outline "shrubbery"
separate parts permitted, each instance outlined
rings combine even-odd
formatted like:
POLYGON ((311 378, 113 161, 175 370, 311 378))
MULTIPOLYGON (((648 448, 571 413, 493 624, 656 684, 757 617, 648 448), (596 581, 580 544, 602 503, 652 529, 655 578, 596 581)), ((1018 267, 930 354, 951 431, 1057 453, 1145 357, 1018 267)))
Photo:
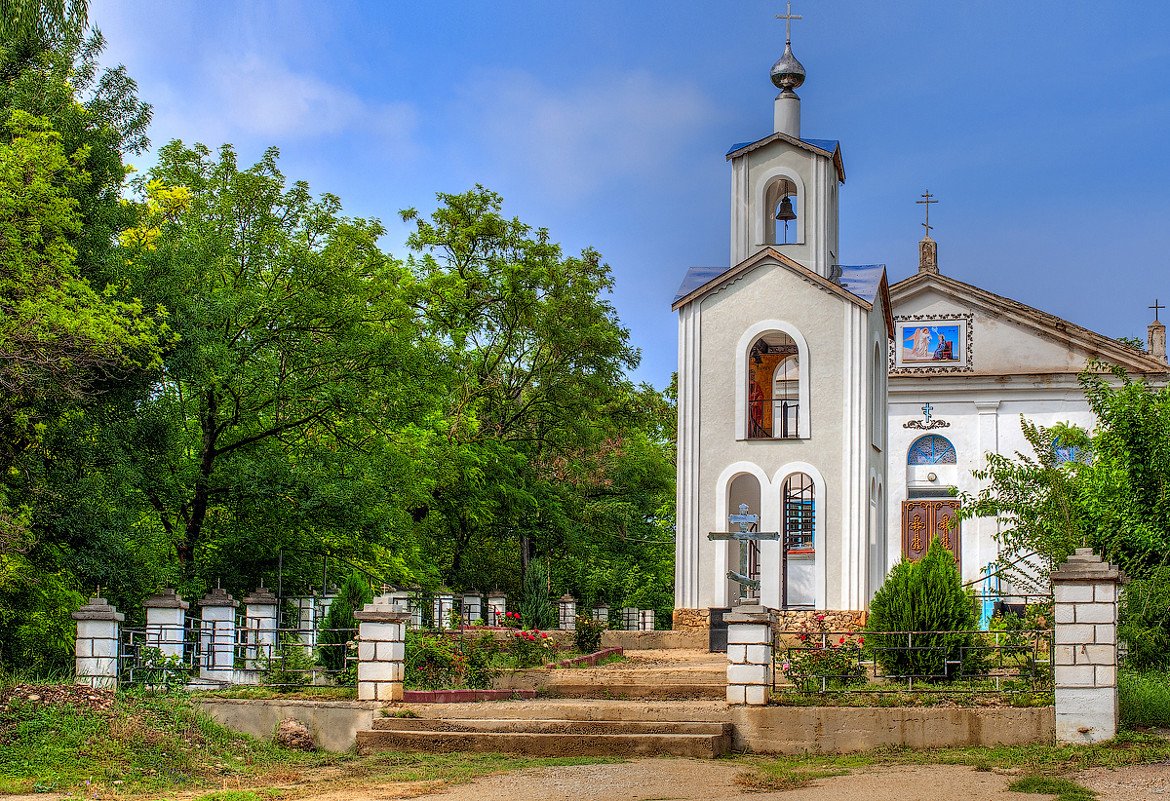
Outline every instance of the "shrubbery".
POLYGON ((552 599, 548 566, 542 559, 534 559, 529 565, 524 577, 523 587, 519 610, 524 626, 533 629, 553 629, 557 622, 557 611, 552 599))
POLYGON ((372 600, 372 596, 367 577, 354 570, 343 584, 337 597, 332 601, 322 623, 318 638, 319 648, 319 661, 330 671, 342 671, 346 666, 346 644, 357 636, 357 623, 354 617, 354 612, 359 610, 372 600))
POLYGON ((594 620, 590 615, 580 615, 576 617, 574 639, 577 650, 584 654, 589 654, 599 651, 601 647, 602 632, 607 628, 605 623, 594 620))
POLYGON ((1125 665, 1136 670, 1156 670, 1170 667, 1170 567, 1163 566, 1152 570, 1147 578, 1131 580, 1125 587, 1122 596, 1119 635, 1126 645, 1125 665))
POLYGON ((923 558, 916 562, 904 560, 894 567, 872 600, 866 630, 866 651, 872 653, 883 670, 889 675, 940 678, 951 676, 949 665, 961 661, 964 674, 978 670, 974 633, 977 625, 973 596, 963 588, 960 572, 951 553, 935 538, 923 558), (908 648, 906 635, 889 634, 889 632, 935 632, 913 636, 913 647, 908 648))
POLYGON ((412 688, 433 689, 451 689, 456 688, 479 689, 489 688, 496 671, 492 665, 493 658, 500 650, 500 646, 490 634, 458 639, 440 634, 430 634, 413 630, 407 632, 405 650, 405 685, 412 688))

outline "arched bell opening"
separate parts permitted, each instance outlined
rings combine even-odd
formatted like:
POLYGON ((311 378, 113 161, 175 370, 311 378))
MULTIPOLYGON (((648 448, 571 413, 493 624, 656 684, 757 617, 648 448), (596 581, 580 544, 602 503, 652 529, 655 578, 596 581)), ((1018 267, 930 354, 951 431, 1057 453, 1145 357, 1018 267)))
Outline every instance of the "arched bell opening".
POLYGON ((769 184, 765 196, 765 208, 769 217, 765 222, 764 228, 768 236, 766 244, 776 245, 801 244, 804 240, 799 189, 795 181, 787 177, 778 177, 769 184))

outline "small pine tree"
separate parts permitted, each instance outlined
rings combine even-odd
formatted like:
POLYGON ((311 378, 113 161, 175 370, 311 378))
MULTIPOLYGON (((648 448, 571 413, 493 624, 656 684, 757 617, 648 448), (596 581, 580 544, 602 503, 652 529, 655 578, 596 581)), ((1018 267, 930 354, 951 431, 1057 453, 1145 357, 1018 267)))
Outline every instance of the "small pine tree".
POLYGON ((963 588, 960 572, 953 555, 935 538, 919 562, 904 560, 895 566, 872 599, 866 629, 866 650, 872 653, 885 672, 892 676, 937 679, 951 678, 955 675, 954 664, 961 661, 964 674, 969 674, 980 666, 974 649, 977 620, 973 595, 963 588), (917 634, 913 636, 913 647, 908 647, 906 632, 939 632, 934 634, 917 634))
POLYGON ((368 581, 364 575, 354 570, 347 578, 340 589, 337 597, 333 600, 321 625, 318 641, 319 645, 319 660, 328 670, 340 671, 345 668, 346 649, 345 644, 357 636, 357 622, 354 617, 354 612, 359 610, 372 600, 372 594, 368 581))
POLYGON ((532 629, 552 629, 556 627, 557 613, 549 587, 549 570, 543 559, 534 559, 529 565, 524 578, 519 609, 523 625, 532 629))

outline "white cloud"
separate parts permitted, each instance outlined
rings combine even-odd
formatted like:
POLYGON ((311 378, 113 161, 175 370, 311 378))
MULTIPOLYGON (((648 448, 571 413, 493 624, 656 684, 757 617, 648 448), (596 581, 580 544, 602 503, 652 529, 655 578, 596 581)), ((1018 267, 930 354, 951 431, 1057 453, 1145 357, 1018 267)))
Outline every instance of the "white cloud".
POLYGON ((714 105, 696 88, 666 81, 645 72, 610 75, 570 88, 549 86, 526 72, 500 71, 484 74, 469 89, 458 109, 468 138, 479 138, 489 155, 505 169, 525 172, 547 191, 570 198, 587 195, 614 179, 651 176, 673 162, 682 143, 715 115, 714 105))

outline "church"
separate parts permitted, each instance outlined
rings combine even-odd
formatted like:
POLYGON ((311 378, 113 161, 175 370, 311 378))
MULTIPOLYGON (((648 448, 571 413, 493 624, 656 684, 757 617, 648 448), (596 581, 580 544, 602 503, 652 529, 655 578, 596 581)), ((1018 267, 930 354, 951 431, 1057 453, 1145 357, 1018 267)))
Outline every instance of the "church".
POLYGON ((705 626, 710 611, 748 603, 786 610, 863 610, 893 564, 904 557, 918 559, 935 536, 956 555, 965 580, 977 585, 996 555, 995 520, 957 521, 957 493, 979 490, 971 471, 983 466, 984 453, 1028 450, 1018 425, 1021 414, 1044 426, 1063 421, 1091 428, 1092 417, 1076 379, 1089 359, 1102 359, 1159 382, 1166 380, 1165 327, 1154 322, 1146 352, 943 274, 929 223, 930 192, 923 195, 927 218, 917 274, 890 286, 884 264, 842 265, 838 256, 838 201, 846 170, 839 141, 802 136, 798 94, 806 72, 792 52, 790 30, 783 54, 770 71, 777 89, 771 134, 731 146, 731 226, 729 267, 693 267, 687 271, 671 306, 678 314, 678 422, 675 627, 705 626))

